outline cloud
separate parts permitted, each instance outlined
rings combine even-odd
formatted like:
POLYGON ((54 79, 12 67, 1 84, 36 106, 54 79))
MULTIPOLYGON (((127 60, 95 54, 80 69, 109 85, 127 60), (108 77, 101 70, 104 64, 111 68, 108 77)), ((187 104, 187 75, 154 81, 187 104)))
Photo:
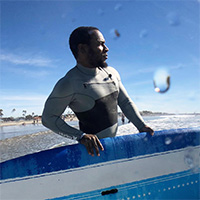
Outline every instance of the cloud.
POLYGON ((131 87, 135 86, 146 85, 152 84, 150 85, 153 85, 153 81, 151 80, 147 80, 138 82, 129 83, 127 87, 133 88, 131 87))
POLYGON ((20 55, 8 53, 9 54, 4 53, 0 55, 0 60, 2 61, 11 63, 17 65, 29 65, 39 67, 52 67, 53 65, 53 60, 52 60, 48 58, 43 57, 39 55, 20 55))
POLYGON ((45 100, 47 96, 45 95, 46 96, 41 95, 39 96, 31 95, 33 96, 27 95, 9 95, 11 96, 7 95, 3 95, 5 96, 1 96, 1 100, 8 101, 43 101, 45 100))
POLYGON ((14 73, 18 75, 23 75, 24 77, 33 78, 35 79, 38 78, 40 79, 49 75, 50 73, 50 71, 48 70, 38 70, 30 69, 20 68, 20 67, 16 69, 17 68, 11 67, 6 70, 11 71, 9 72, 14 73))
POLYGON ((183 68, 186 66, 183 64, 175 64, 173 65, 161 65, 153 67, 145 68, 138 69, 135 73, 136 75, 139 74, 154 73, 159 69, 163 69, 163 68, 167 69, 171 71, 172 70, 178 70, 183 68))
POLYGON ((22 110, 27 110, 27 113, 30 113, 35 112, 35 114, 41 114, 44 106, 45 100, 47 99, 47 95, 37 94, 31 93, 27 93, 20 95, 21 94, 16 94, 12 95, 8 94, 8 90, 6 93, 1 93, 1 102, 2 104, 1 109, 3 109, 3 111, 4 117, 9 116, 11 115, 17 117, 17 116, 21 116, 22 110), (12 113, 12 111, 14 108, 16 112, 12 113))

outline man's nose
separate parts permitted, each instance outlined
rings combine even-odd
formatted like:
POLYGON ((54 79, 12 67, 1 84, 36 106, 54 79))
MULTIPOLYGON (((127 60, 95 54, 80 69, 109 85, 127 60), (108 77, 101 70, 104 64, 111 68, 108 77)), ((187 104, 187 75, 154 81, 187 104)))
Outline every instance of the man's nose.
POLYGON ((109 50, 109 49, 105 44, 104 46, 104 51, 108 52, 109 50))

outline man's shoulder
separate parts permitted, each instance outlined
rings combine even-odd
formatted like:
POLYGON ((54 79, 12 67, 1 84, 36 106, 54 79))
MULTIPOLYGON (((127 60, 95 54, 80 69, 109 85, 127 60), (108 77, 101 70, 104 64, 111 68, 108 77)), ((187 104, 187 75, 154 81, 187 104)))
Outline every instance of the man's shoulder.
POLYGON ((117 71, 114 67, 110 66, 107 66, 106 69, 110 71, 117 72, 117 71))
POLYGON ((68 76, 66 77, 73 77, 71 76, 77 74, 77 67, 76 66, 72 68, 66 73, 66 75, 64 77, 68 76))
POLYGON ((58 80, 57 84, 55 85, 64 86, 67 84, 68 86, 73 80, 76 73, 76 68, 74 67, 70 69, 65 75, 66 76, 64 76, 58 80))
POLYGON ((52 95, 63 96, 65 96, 69 94, 73 93, 74 78, 73 77, 75 76, 76 72, 74 71, 76 71, 75 67, 71 68, 66 74, 66 75, 58 80, 54 88, 52 95))
POLYGON ((77 71, 76 66, 72 68, 57 82, 65 83, 63 82, 68 82, 68 83, 72 81, 74 78, 75 77, 77 76, 77 71))

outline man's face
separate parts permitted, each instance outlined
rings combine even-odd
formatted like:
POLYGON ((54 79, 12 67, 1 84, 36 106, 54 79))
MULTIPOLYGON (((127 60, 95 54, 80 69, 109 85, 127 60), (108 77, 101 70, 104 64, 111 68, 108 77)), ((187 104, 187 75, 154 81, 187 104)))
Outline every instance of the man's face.
POLYGON ((93 31, 92 30, 91 36, 90 45, 89 45, 88 58, 90 65, 95 68, 96 67, 106 67, 107 65, 106 60, 108 57, 107 53, 109 49, 107 47, 105 44, 105 40, 101 32, 97 30, 93 31))

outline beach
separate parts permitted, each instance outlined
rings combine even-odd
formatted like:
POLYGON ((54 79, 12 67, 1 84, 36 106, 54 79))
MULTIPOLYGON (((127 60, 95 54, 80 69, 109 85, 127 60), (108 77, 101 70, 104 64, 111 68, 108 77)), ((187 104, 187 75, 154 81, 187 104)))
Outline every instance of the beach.
MULTIPOLYGON (((35 124, 39 124, 43 123, 41 121, 41 119, 36 122, 33 121, 35 120, 26 120, 12 121, 6 121, 8 122, 2 121, 0 123, 0 127, 7 126, 15 126, 20 125, 35 124)), ((77 118, 76 117, 73 117, 69 118, 65 118, 66 123, 68 121, 77 121, 77 118)))
MULTIPOLYGON (((20 125, 33 124, 33 120, 22 120, 18 121, 14 121, 2 122, 0 123, 0 127, 7 126, 13 126, 20 125)), ((41 124, 41 121, 37 122, 40 124, 41 124)))

